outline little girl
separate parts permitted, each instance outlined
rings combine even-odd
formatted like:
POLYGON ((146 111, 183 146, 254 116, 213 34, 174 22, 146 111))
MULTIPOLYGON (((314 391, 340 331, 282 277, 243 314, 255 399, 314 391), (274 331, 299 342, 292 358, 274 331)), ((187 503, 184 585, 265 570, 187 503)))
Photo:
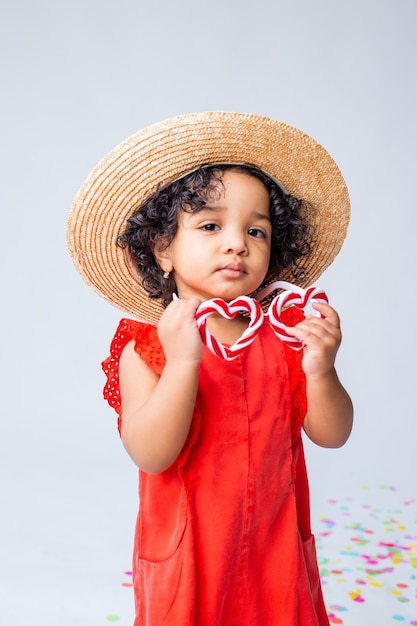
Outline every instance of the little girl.
POLYGON ((337 375, 333 364, 342 338, 338 314, 323 298, 312 301, 317 315, 306 315, 296 306, 287 307, 280 317, 286 332, 278 339, 270 317, 258 313, 257 331, 240 351, 232 352, 253 325, 252 315, 236 313, 234 301, 255 302, 240 296, 262 299, 266 311, 274 281, 291 279, 301 286, 310 285, 334 259, 345 237, 349 215, 348 193, 337 166, 320 145, 296 129, 261 116, 214 112, 175 118, 147 128, 116 147, 93 171, 76 197, 68 224, 68 243, 78 270, 102 296, 141 320, 122 319, 111 345, 111 356, 102 364, 108 380, 103 395, 117 412, 122 443, 139 469, 140 505, 135 536, 133 575, 136 610, 135 626, 324 626, 329 624, 321 592, 313 535, 310 529, 309 495, 300 429, 319 446, 340 447, 348 439, 352 424, 352 404, 337 375), (234 358, 227 360, 209 350, 210 336, 234 358), (215 299, 216 307, 200 326, 199 319, 206 302, 215 299), (302 348, 295 351, 286 338, 299 341, 302 348))

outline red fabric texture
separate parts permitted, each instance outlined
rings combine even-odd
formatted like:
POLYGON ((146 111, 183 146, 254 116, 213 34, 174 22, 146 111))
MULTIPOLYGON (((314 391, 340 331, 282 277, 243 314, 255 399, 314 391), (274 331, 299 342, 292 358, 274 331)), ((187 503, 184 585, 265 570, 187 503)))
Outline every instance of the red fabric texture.
MULTIPOLYGON (((235 360, 229 362, 212 355, 205 347, 199 374, 199 389, 188 439, 177 461, 167 471, 154 475, 139 471, 139 492, 140 504, 135 535, 133 575, 136 610, 135 626, 276 626, 325 626, 329 624, 322 597, 313 536, 310 529, 308 484, 300 431, 306 409, 305 381, 301 366, 301 354, 286 347, 265 322, 254 342, 235 360)), ((136 352, 159 375, 164 367, 164 355, 153 326, 124 319, 120 323, 111 345, 111 354, 102 364, 108 380, 103 394, 119 416, 119 429, 122 414, 118 382, 119 359, 124 346, 133 338, 136 352)))

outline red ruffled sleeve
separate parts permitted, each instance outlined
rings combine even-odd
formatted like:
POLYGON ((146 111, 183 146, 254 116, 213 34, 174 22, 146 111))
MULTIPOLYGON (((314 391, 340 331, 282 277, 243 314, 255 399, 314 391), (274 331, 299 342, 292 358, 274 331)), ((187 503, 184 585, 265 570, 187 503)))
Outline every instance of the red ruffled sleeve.
MULTIPOLYGON (((307 409, 306 386, 305 376, 302 367, 303 349, 297 351, 289 347, 287 343, 283 341, 286 354, 289 372, 290 388, 292 403, 292 440, 295 441, 300 434, 307 409)), ((303 311, 294 306, 283 311, 282 316, 283 322, 288 326, 293 326, 304 319, 303 311)))
POLYGON ((102 368, 107 379, 103 391, 104 398, 116 412, 118 416, 118 428, 120 434, 121 428, 121 402, 119 382, 119 365, 121 353, 126 345, 132 340, 135 342, 134 349, 150 368, 154 370, 157 374, 161 374, 165 361, 163 350, 158 338, 155 326, 127 319, 122 319, 119 324, 110 346, 110 356, 102 362, 102 368))

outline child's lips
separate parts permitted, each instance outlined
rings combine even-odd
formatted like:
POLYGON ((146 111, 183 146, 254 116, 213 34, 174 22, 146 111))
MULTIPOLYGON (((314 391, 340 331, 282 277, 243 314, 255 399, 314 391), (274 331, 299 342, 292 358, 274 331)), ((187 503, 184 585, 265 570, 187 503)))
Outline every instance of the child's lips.
POLYGON ((229 278, 239 278, 246 274, 245 267, 241 264, 235 263, 231 263, 219 269, 221 274, 229 278))

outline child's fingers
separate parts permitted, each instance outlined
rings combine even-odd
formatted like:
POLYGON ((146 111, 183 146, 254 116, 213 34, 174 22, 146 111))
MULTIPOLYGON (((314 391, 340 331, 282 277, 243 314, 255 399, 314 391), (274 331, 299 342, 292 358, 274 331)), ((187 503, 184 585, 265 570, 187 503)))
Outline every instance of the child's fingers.
POLYGON ((184 299, 172 301, 165 310, 160 319, 158 326, 158 336, 164 349, 166 359, 178 359, 182 360, 195 361, 201 359, 202 345, 201 337, 199 333, 195 316, 196 310, 200 303, 196 297, 188 300, 184 299))
POLYGON ((307 318, 295 326, 290 328, 286 327, 286 332, 309 345, 320 342, 332 344, 335 343, 340 343, 341 337, 340 328, 335 326, 327 320, 312 316, 312 317, 307 318))
POLYGON ((331 324, 339 328, 340 328, 340 320, 339 316, 333 307, 332 307, 327 303, 323 301, 316 301, 318 300, 312 302, 313 308, 322 315, 324 319, 328 320, 331 324))
POLYGON ((310 346, 323 344, 334 345, 338 346, 341 341, 340 318, 334 309, 325 303, 318 303, 315 307, 323 317, 310 315, 293 327, 287 327, 286 332, 310 346))
POLYGON ((307 317, 292 328, 286 328, 287 333, 293 336, 304 343, 304 351, 302 364, 306 376, 320 376, 328 372, 333 368, 337 352, 341 342, 341 334, 339 317, 332 307, 323 303, 317 303, 314 308, 321 313, 322 317, 312 315, 307 317))

